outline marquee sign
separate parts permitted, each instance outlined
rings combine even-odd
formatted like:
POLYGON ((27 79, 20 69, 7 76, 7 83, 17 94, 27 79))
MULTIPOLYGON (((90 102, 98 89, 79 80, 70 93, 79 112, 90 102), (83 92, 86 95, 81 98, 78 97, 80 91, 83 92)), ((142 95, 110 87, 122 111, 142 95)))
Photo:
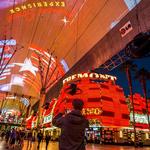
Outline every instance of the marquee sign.
POLYGON ((52 0, 50 1, 39 1, 35 2, 25 3, 19 6, 15 7, 14 8, 9 10, 10 13, 13 14, 17 13, 18 12, 24 11, 29 9, 38 8, 64 8, 66 5, 65 1, 61 0, 52 1, 52 0))
POLYGON ((83 115, 100 115, 102 112, 101 108, 83 108, 82 111, 83 115))
POLYGON ((44 116, 43 124, 44 124, 52 122, 52 115, 47 115, 49 116, 44 116))
POLYGON ((109 75, 105 74, 91 73, 78 73, 80 74, 75 74, 71 76, 70 76, 63 80, 63 84, 64 84, 71 81, 79 79, 88 78, 93 79, 106 80, 110 80, 114 81, 118 79, 114 76, 109 75))
MULTIPOLYGON (((137 123, 148 124, 148 120, 147 115, 143 114, 135 114, 135 122, 137 123)), ((130 119, 132 123, 133 121, 133 115, 134 114, 130 113, 130 119)), ((150 116, 149 115, 149 117, 150 117, 150 116)))
POLYGON ((121 36, 122 37, 126 36, 127 34, 133 30, 133 28, 130 21, 128 21, 124 26, 119 29, 121 36))

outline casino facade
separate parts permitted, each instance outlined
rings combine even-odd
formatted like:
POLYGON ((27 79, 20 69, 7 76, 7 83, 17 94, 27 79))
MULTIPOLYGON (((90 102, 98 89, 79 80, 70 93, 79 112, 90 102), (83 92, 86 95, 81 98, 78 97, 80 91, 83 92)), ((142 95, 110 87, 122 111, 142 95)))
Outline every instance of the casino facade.
MULTIPOLYGON (((84 102, 84 107, 82 111, 83 115, 88 119, 90 123, 90 127, 86 131, 86 136, 89 142, 96 143, 111 143, 118 144, 116 143, 125 144, 133 144, 134 140, 133 135, 133 113, 131 109, 131 98, 125 96, 123 88, 119 86, 114 82, 118 79, 114 76, 104 74, 90 73, 81 73, 79 74, 75 74, 64 79, 63 83, 63 87, 60 92, 58 99, 52 99, 49 105, 48 109, 43 109, 43 122, 41 128, 44 127, 45 130, 50 130, 53 136, 53 131, 60 133, 60 130, 54 127, 51 122, 53 117, 59 112, 59 107, 65 107, 66 113, 70 112, 72 109, 72 100, 76 98, 82 99, 84 102)), ((134 94, 135 110, 135 119, 136 123, 137 137, 139 141, 145 141, 145 145, 150 136, 148 126, 148 122, 147 117, 145 113, 143 113, 146 109, 145 102, 144 98, 141 97, 139 93, 134 94)), ((27 124, 33 125, 30 120, 27 124)), ((30 126, 30 128, 36 128, 36 124, 35 126, 30 126)), ((150 103, 149 108, 150 110, 150 103)))

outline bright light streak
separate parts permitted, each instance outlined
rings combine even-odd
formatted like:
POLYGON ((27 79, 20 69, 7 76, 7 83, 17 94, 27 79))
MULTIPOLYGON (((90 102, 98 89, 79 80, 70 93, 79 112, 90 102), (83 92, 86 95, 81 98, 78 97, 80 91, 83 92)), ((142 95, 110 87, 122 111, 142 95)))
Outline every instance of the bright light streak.
MULTIPOLYGON (((50 58, 51 55, 48 53, 44 51, 44 54, 46 54, 46 56, 50 58)), ((56 62, 56 60, 52 57, 51 56, 52 61, 56 62)))
POLYGON ((34 48, 30 47, 28 48, 33 51, 34 51, 39 54, 42 55, 42 53, 38 50, 34 48))
POLYGON ((29 116, 26 120, 26 121, 30 120, 32 116, 29 116))
POLYGON ((16 99, 16 96, 7 96, 6 99, 16 99))
POLYGON ((6 68, 11 67, 9 68, 16 66, 13 64, 8 64, 6 68))
POLYGON ((12 57, 12 54, 6 54, 5 53, 4 58, 8 58, 12 57))
POLYGON ((1 74, 1 76, 7 76, 11 74, 11 72, 8 72, 1 74))
POLYGON ((2 84, 4 85, 0 85, 0 91, 10 91, 11 89, 11 85, 9 84, 2 84))
POLYGON ((39 61, 39 59, 33 56, 30 56, 37 61, 39 61))
POLYGON ((50 54, 44 51, 45 54, 49 57, 50 57, 50 54))
POLYGON ((3 72, 4 73, 12 71, 9 69, 5 69, 3 72))
POLYGON ((5 42, 6 44, 7 45, 16 45, 16 40, 12 39, 10 40, 0 40, 0 46, 3 46, 5 42))
POLYGON ((85 4, 87 0, 84 0, 83 4, 81 6, 78 10, 78 11, 75 15, 71 22, 70 21, 70 26, 74 21, 75 19, 78 15, 82 9, 85 4))
POLYGON ((70 71, 69 70, 69 68, 65 60, 63 59, 59 62, 62 64, 65 71, 66 72, 70 71))
POLYGON ((40 82, 37 81, 36 83, 32 78, 28 77, 27 78, 26 76, 24 81, 28 81, 29 84, 35 86, 36 88, 40 87, 40 82))
MULTIPOLYGON (((14 64, 8 64, 6 67, 7 68, 11 68, 15 66, 14 64)), ((2 67, 3 69, 5 66, 4 64, 2 67)))
POLYGON ((9 84, 14 85, 18 85, 23 87, 24 85, 24 77, 20 75, 14 74, 11 76, 11 83, 9 84))
POLYGON ((6 79, 6 76, 2 77, 1 76, 0 80, 2 80, 6 79))
POLYGON ((45 59, 41 59, 47 64, 48 66, 48 63, 45 59))

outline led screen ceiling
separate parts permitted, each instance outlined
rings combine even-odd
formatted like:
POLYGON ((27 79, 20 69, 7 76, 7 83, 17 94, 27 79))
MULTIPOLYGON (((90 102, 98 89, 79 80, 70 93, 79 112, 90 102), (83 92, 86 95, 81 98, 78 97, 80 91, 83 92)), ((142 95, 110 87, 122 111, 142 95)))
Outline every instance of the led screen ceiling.
MULTIPOLYGON (((52 64, 51 69, 51 73, 54 72, 52 76, 49 84, 49 88, 67 71, 74 65, 112 28, 133 8, 141 1, 139 0, 118 0, 108 0, 93 0, 95 1, 87 0, 58 0, 60 1, 52 0, 31 0, 15 0, 15 4, 13 0, 0 0, 0 23, 1 21, 0 30, 0 40, 2 41, 7 40, 5 41, 16 40, 15 47, 17 46, 17 51, 12 59, 4 70, 2 75, 0 77, 0 91, 10 91, 14 93, 17 92, 27 94, 34 96, 39 95, 39 91, 41 84, 39 70, 39 59, 42 63, 46 68, 50 54, 58 62, 52 64), (43 54, 45 58, 41 58, 41 61, 33 49, 40 50, 43 54), (57 64, 57 67, 55 71, 54 70, 56 67, 54 64, 57 64)), ((10 45, 6 44, 5 48, 4 43, 0 45, 0 53, 2 57, 2 51, 10 49, 10 45)), ((12 54, 6 55, 5 56, 8 60, 12 54)), ((3 66, 2 61, 1 62, 1 66, 3 66)))

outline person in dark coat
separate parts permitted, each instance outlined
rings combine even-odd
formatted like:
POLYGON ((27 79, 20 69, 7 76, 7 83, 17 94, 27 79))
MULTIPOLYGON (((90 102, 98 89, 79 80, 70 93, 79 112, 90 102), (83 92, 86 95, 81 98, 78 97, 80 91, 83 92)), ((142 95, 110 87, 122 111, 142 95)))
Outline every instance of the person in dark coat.
POLYGON ((15 148, 16 136, 17 136, 16 129, 13 128, 11 133, 10 136, 10 142, 11 148, 15 148))
POLYGON ((8 144, 9 138, 11 133, 9 129, 8 131, 7 129, 5 139, 7 144, 8 144))
POLYGON ((52 137, 48 134, 50 133, 46 133, 45 139, 46 145, 46 150, 47 150, 49 142, 51 138, 52 137))
POLYGON ((85 150, 85 144, 84 140, 85 134, 85 128, 87 128, 89 127, 89 123, 87 119, 83 116, 81 112, 84 104, 82 100, 78 99, 74 99, 72 103, 73 106, 73 110, 69 113, 65 115, 64 114, 64 110, 60 111, 63 112, 58 114, 53 118, 52 122, 54 126, 61 128, 61 135, 59 139, 59 150, 85 150))
POLYGON ((27 150, 32 148, 32 131, 29 131, 27 135, 27 150))
POLYGON ((37 135, 38 143, 37 149, 41 148, 40 147, 40 144, 43 138, 43 133, 42 135, 41 129, 40 131, 37 135))

